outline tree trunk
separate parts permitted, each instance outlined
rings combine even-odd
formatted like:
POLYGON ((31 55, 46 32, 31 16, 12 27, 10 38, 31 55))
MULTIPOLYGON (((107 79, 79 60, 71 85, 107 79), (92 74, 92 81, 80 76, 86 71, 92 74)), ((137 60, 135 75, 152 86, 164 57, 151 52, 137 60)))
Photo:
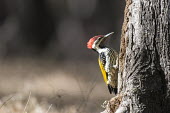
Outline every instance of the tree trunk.
POLYGON ((170 5, 169 7, 170 0, 126 0, 126 3, 124 23, 122 29, 121 45, 119 61, 119 84, 118 82, 119 93, 117 96, 110 100, 105 111, 103 113, 107 112, 112 113, 116 112, 117 113, 170 113, 170 41, 169 26, 170 18, 169 20, 170 15, 169 11, 170 5))

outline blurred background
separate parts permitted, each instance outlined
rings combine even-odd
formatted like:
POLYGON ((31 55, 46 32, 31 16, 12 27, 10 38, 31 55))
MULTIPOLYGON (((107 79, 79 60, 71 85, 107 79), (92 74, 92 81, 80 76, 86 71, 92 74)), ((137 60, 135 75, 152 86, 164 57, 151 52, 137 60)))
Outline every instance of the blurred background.
MULTIPOLYGON (((121 29, 123 21, 123 15, 125 4, 125 0, 0 0, 0 99, 0 112, 9 113, 4 109, 10 109, 8 108, 15 105, 13 113, 19 112, 18 107, 19 105, 22 110, 24 108, 26 101, 29 96, 34 99, 30 103, 36 100, 36 104, 40 106, 49 105, 53 104, 49 112, 60 113, 98 113, 104 109, 100 107, 104 101, 109 99, 115 95, 110 95, 104 82, 99 68, 97 59, 99 54, 87 49, 86 44, 90 38, 96 35, 103 35, 114 31, 114 35, 107 41, 107 45, 119 51, 121 29), (4 104, 5 100, 9 100, 9 103, 4 104), (15 104, 20 100, 21 100, 20 104, 15 104), (13 96, 9 99, 8 99, 11 95, 13 96)), ((33 113, 31 110, 28 112, 33 113)))

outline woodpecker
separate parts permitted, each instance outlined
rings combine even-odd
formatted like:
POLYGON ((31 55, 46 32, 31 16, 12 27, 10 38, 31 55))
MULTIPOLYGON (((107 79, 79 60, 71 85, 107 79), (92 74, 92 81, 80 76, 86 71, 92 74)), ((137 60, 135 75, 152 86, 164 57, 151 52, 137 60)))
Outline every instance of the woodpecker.
POLYGON ((92 37, 87 43, 87 48, 95 51, 99 53, 98 61, 99 65, 100 68, 103 76, 104 81, 108 87, 109 92, 110 94, 114 93, 112 94, 117 94, 117 87, 118 71, 118 54, 114 49, 110 48, 107 47, 103 45, 103 44, 108 37, 114 33, 112 32, 106 35, 100 35, 92 37))

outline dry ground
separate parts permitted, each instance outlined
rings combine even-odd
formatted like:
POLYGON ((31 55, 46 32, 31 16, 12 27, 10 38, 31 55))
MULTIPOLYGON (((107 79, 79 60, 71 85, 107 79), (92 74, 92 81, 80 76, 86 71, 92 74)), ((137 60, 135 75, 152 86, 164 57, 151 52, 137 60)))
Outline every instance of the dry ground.
POLYGON ((14 60, 10 59, 6 60, 1 60, 0 65, 0 97, 1 95, 0 104, 0 113, 23 113, 24 111, 28 113, 88 113, 98 113, 103 110, 100 105, 106 100, 110 99, 114 95, 110 95, 103 81, 97 62, 66 62, 68 61, 62 62, 58 62, 53 60, 39 59, 35 59, 33 60, 29 58, 28 59, 24 59, 14 60))

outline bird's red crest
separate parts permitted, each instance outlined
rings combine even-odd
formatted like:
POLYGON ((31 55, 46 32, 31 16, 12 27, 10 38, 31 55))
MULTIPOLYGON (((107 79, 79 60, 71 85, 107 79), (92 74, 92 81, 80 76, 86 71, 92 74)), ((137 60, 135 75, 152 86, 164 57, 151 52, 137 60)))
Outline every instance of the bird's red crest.
POLYGON ((87 43, 87 47, 88 49, 92 49, 92 44, 93 46, 94 41, 100 37, 104 36, 102 35, 97 35, 99 36, 95 36, 90 39, 87 43))

